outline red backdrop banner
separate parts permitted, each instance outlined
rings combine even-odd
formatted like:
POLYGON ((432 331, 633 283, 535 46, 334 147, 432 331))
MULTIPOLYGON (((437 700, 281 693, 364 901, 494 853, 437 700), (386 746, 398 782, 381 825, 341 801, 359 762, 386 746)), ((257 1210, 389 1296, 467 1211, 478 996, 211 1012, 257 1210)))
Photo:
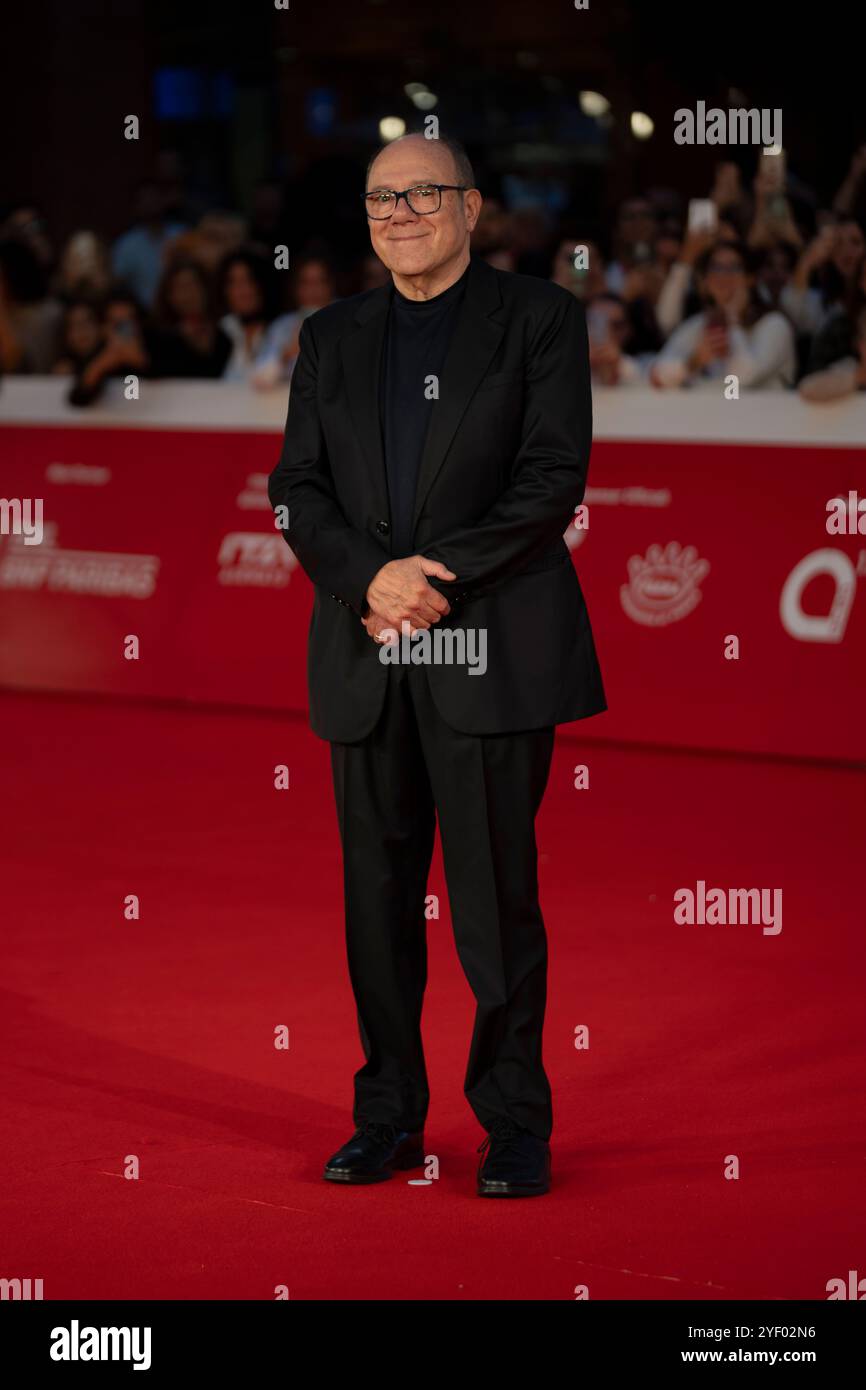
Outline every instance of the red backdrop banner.
MULTIPOLYGON (((866 497, 866 453, 851 447, 603 441, 594 444, 586 513, 567 534, 589 607, 610 705, 609 712, 567 732, 646 743, 858 761, 866 760, 866 728, 861 714, 866 630, 866 534, 857 534, 857 499, 866 497), (846 499, 844 525, 828 532, 828 502, 835 497, 846 499)), ((10 688, 97 692, 305 710, 305 662, 311 586, 274 525, 265 487, 281 443, 274 433, 10 426, 0 429, 3 498, 42 502, 42 539, 34 544, 16 530, 9 508, 0 541, 0 684, 10 688)))

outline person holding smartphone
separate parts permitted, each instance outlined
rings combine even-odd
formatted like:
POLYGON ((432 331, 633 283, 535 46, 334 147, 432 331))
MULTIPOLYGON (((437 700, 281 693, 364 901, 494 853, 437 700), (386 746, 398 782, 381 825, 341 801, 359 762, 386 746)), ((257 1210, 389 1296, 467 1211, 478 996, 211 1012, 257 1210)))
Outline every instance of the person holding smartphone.
POLYGON ((84 406, 92 404, 100 395, 109 377, 130 375, 145 376, 150 374, 152 355, 152 343, 146 330, 141 308, 132 294, 121 287, 114 290, 106 300, 103 312, 104 346, 81 367, 67 399, 71 405, 84 406))
POLYGON ((780 298, 781 305, 801 334, 814 335, 820 332, 855 287, 866 247, 866 237, 860 223, 848 217, 823 225, 815 237, 803 251, 793 273, 780 298))
POLYGON ((687 386, 720 389, 726 377, 736 376, 741 388, 785 388, 793 385, 796 373, 795 337, 785 314, 768 308, 757 294, 748 249, 740 242, 717 242, 698 262, 698 277, 704 303, 703 310, 687 319, 672 335, 650 368, 650 383, 661 389, 687 386))
POLYGON ((589 340, 589 358, 593 384, 607 387, 645 385, 644 373, 638 358, 627 351, 633 336, 633 328, 625 300, 608 292, 594 296, 587 304, 587 324, 589 340))

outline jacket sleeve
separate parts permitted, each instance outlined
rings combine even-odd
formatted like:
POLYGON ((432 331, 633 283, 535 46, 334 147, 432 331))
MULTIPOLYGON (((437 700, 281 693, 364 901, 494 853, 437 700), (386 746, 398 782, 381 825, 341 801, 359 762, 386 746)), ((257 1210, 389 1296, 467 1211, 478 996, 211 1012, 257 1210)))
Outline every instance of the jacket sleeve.
POLYGON ((473 524, 453 530, 423 548, 425 556, 442 562, 458 576, 455 581, 428 580, 445 595, 458 590, 462 598, 513 577, 549 549, 562 536, 584 496, 592 437, 592 405, 585 309, 573 296, 562 294, 547 312, 528 350, 522 437, 509 485, 493 506, 473 524))
POLYGON ((280 460, 269 477, 268 494, 273 509, 283 505, 287 510, 287 523, 281 531, 311 581, 362 615, 366 608, 366 591, 373 577, 390 558, 372 538, 350 525, 338 503, 319 418, 317 396, 318 354, 310 318, 302 324, 299 340, 299 354, 292 377, 286 427, 280 460))

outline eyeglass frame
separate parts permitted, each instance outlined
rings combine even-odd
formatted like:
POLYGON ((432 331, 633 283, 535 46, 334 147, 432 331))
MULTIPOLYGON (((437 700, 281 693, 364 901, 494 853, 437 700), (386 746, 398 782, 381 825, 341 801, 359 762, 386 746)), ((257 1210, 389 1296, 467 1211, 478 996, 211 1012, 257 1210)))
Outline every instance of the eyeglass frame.
POLYGON ((383 217, 376 217, 371 215, 369 211, 365 209, 368 220, 388 220, 396 212, 400 199, 404 198, 410 211, 415 215, 419 216, 432 215, 441 210, 442 202, 441 196, 443 191, 468 191, 471 185, 449 185, 429 182, 413 185, 401 191, 384 189, 378 190, 368 190, 361 197, 366 201, 369 197, 378 192, 393 194, 395 200, 392 212, 383 217), (429 212, 417 212, 409 201, 408 194, 420 188, 426 188, 435 189, 439 192, 440 200, 438 208, 429 212))

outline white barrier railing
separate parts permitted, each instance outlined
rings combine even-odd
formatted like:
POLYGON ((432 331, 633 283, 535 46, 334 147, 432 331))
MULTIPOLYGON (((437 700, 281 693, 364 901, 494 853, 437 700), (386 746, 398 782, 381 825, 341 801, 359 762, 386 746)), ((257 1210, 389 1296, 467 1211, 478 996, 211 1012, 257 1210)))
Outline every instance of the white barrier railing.
MULTIPOLYGON (((706 391, 665 392, 648 389, 617 390, 594 388, 594 437, 599 440, 650 440, 866 447, 866 393, 827 405, 804 402, 795 392, 775 391, 744 393, 739 400, 730 401, 706 391)), ((285 424, 288 388, 259 392, 243 384, 214 381, 141 381, 139 400, 126 400, 120 380, 110 382, 98 404, 80 409, 67 405, 68 377, 6 377, 0 384, 0 425, 96 427, 281 433, 285 424)))

